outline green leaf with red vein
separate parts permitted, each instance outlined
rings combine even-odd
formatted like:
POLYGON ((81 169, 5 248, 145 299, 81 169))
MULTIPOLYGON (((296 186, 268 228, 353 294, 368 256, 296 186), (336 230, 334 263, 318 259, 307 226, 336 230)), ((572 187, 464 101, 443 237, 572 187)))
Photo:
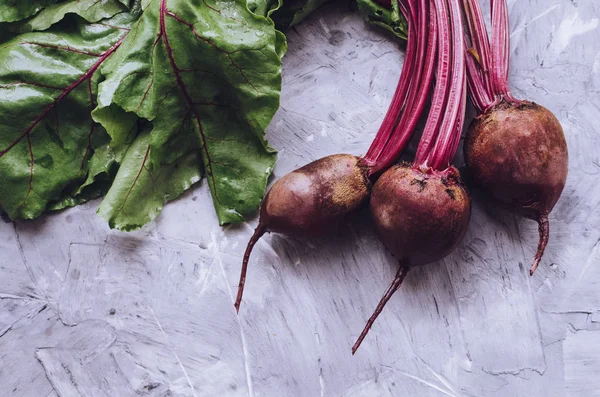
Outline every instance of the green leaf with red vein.
POLYGON ((0 22, 12 22, 21 20, 30 17, 42 9, 46 6, 57 2, 57 0, 3 0, 0 4, 0 22))
POLYGON ((68 14, 75 14, 83 18, 89 22, 97 22, 128 10, 128 6, 119 0, 68 0, 49 5, 30 18, 17 24, 12 24, 7 28, 13 31, 20 32, 38 31, 45 30, 63 19, 68 14))
POLYGON ((129 147, 139 131, 139 124, 138 119, 134 114, 126 113, 116 106, 112 106, 104 109, 97 109, 91 115, 97 123, 99 119, 103 121, 110 136, 106 134, 98 135, 94 152, 89 161, 87 179, 82 183, 77 183, 65 189, 60 199, 50 203, 46 209, 53 211, 77 205, 82 203, 105 195, 110 188, 121 163, 129 147))
POLYGON ((32 218, 40 215, 49 203, 62 198, 65 190, 86 180, 89 169, 89 160, 98 145, 106 144, 106 131, 92 120, 90 112, 96 105, 96 94, 99 77, 98 69, 117 49, 125 33, 123 19, 112 23, 113 27, 103 24, 92 25, 80 23, 61 30, 23 34, 0 47, 0 141, 0 208, 4 209, 11 218, 32 218))
POLYGON ((104 196, 108 191, 112 184, 118 169, 119 164, 109 144, 95 148, 94 154, 89 161, 89 170, 87 180, 81 185, 77 184, 66 189, 62 197, 55 201, 50 202, 45 210, 50 211, 55 211, 81 204, 90 200, 104 196))
MULTIPOLYGON (((194 144, 199 149, 217 214, 222 224, 243 221, 243 216, 258 209, 276 157, 264 138, 264 132, 278 107, 281 82, 281 43, 270 19, 250 12, 244 0, 155 0, 147 2, 142 15, 113 57, 101 68, 107 79, 100 85, 99 108, 113 104, 153 122, 149 137, 150 148, 148 156, 154 167, 170 165, 182 158, 194 144), (188 143, 174 146, 179 141, 188 143)), ((110 220, 114 218, 116 210, 123 206, 124 195, 112 195, 109 191, 102 214, 110 220)), ((121 221, 113 226, 128 228, 127 213, 123 211, 121 221)), ((142 223, 132 214, 131 227, 142 223)))
POLYGON ((151 154, 150 127, 138 135, 127 151, 112 186, 98 209, 98 213, 108 221, 110 227, 125 230, 132 230, 140 227, 155 218, 162 209, 165 202, 175 199, 202 178, 202 162, 199 149, 188 146, 186 152, 172 163, 166 164, 158 164, 153 162, 151 154))

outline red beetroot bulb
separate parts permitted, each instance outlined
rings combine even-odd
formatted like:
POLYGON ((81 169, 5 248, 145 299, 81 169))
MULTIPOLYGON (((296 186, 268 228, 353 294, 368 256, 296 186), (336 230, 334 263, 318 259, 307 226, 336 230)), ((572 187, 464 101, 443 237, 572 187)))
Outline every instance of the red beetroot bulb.
POLYGON ((241 303, 249 258, 255 244, 265 232, 277 232, 292 236, 313 237, 327 234, 337 229, 347 216, 367 203, 371 188, 371 183, 367 176, 367 167, 361 158, 347 154, 336 154, 319 159, 287 174, 273 184, 261 205, 259 223, 245 251, 235 307, 238 312, 241 303))
POLYGON ((385 246, 399 261, 404 266, 412 267, 425 265, 440 260, 452 252, 462 240, 468 228, 471 209, 471 200, 463 185, 458 170, 451 166, 442 172, 430 170, 423 171, 415 167, 400 165, 392 168, 385 172, 374 185, 371 197, 370 207, 377 234, 385 246))
POLYGON ((531 276, 539 265, 549 238, 549 225, 548 216, 558 200, 565 186, 568 170, 568 154, 566 140, 560 123, 548 109, 535 103, 516 99, 510 91, 508 81, 510 46, 508 11, 506 0, 494 0, 490 2, 492 18, 492 35, 489 39, 482 11, 478 0, 464 0, 465 12, 471 45, 467 58, 467 75, 471 99, 479 113, 469 127, 464 147, 466 164, 476 184, 495 201, 512 212, 537 221, 539 226, 539 240, 534 262, 530 269, 531 276))
MULTIPOLYGON (((397 165, 384 172, 373 186, 370 203, 370 207, 376 231, 383 244, 398 260, 400 265, 397 273, 352 347, 352 355, 356 352, 384 307, 401 285, 411 267, 428 265, 445 257, 458 247, 466 233, 470 219, 471 201, 462 183, 458 170, 450 164, 457 150, 465 117, 466 91, 465 51, 461 10, 458 0, 432 0, 431 5, 432 16, 431 21, 438 30, 436 79, 429 113, 413 165, 397 165)), ((408 0, 408 4, 422 13, 427 3, 408 0)))
POLYGON ((561 125, 553 114, 544 107, 530 102, 511 104, 504 101, 475 118, 469 127, 464 148, 465 160, 475 183, 486 193, 504 207, 520 215, 537 221, 540 229, 540 243, 531 272, 535 271, 541 259, 548 240, 548 215, 553 209, 565 186, 568 170, 568 154, 566 142, 561 125))

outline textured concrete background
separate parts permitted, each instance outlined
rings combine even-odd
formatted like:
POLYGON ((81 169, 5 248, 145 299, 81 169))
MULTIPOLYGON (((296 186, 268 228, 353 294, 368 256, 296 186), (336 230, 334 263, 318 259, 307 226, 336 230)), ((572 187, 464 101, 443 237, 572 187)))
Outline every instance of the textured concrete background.
MULTIPOLYGON (((414 270, 386 308, 356 356, 351 358, 350 348, 398 266, 374 236, 367 214, 359 214, 338 237, 317 241, 300 241, 276 235, 266 236, 254 251, 242 311, 237 317, 231 304, 237 285, 242 251, 255 223, 220 229, 216 220, 206 184, 199 185, 181 199, 168 205, 158 220, 141 231, 129 234, 110 231, 95 214, 96 202, 30 222, 0 223, 0 396, 81 396, 420 396, 600 396, 600 96, 600 4, 592 0, 510 1, 513 44, 511 86, 518 97, 534 100, 552 109, 563 125, 570 149, 570 172, 567 186, 551 218, 551 240, 542 265, 532 279, 527 273, 537 242, 537 226, 487 205, 475 191, 471 228, 460 249, 441 263, 414 270)), ((393 94, 403 55, 398 45, 388 36, 370 28, 343 3, 329 6, 290 32, 281 108, 268 131, 270 140, 280 151, 275 178, 312 160, 335 152, 365 153, 393 94)))

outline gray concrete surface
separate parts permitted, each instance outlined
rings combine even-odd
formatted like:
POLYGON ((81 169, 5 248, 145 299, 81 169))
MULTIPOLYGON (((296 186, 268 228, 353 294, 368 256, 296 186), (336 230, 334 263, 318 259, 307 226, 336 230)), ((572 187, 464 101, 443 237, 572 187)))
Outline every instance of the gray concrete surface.
MULTIPOLYGON (((301 241, 277 235, 267 236, 258 244, 250 266, 244 304, 238 317, 232 303, 238 280, 242 252, 256 222, 222 229, 218 226, 206 183, 202 183, 166 208, 156 222, 133 234, 111 231, 95 214, 97 201, 31 222, 0 223, 0 395, 17 397, 124 396, 234 396, 268 397, 359 396, 553 396, 600 397, 600 55, 599 2, 590 0, 511 0, 512 66, 510 81, 515 95, 542 103, 553 111, 563 124, 570 151, 570 174, 564 193, 551 217, 552 235, 542 266, 531 279, 527 272, 537 241, 537 225, 492 207, 475 192, 471 228, 461 247, 444 261, 412 272, 401 290, 391 300, 356 356, 350 356, 350 348, 398 266, 374 236, 367 214, 358 214, 338 236, 319 241, 301 241)), ((291 31, 285 63, 282 107, 268 130, 269 139, 280 152, 274 178, 324 155, 342 152, 363 154, 374 136, 394 90, 404 54, 391 37, 366 26, 344 3, 331 5, 291 31)))

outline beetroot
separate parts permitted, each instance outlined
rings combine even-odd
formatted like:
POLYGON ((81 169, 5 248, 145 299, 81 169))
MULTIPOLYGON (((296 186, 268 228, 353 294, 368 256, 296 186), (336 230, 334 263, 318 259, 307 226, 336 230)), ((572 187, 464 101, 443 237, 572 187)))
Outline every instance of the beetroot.
POLYGON ((357 210, 367 202, 371 188, 371 183, 367 177, 367 168, 361 158, 346 154, 337 154, 317 160, 289 173, 274 183, 265 198, 261 207, 259 223, 246 249, 244 256, 241 275, 235 307, 238 312, 241 302, 249 258, 254 245, 265 232, 276 232, 294 236, 317 236, 326 234, 336 230, 347 215, 357 210))
POLYGON ((508 14, 506 0, 495 0, 491 1, 492 17, 492 40, 490 45, 481 9, 477 0, 466 0, 465 6, 472 46, 468 60, 468 79, 472 102, 480 113, 469 126, 464 148, 466 163, 475 183, 494 200, 509 210, 538 222, 540 238, 534 262, 530 270, 531 276, 538 267, 549 238, 549 227, 548 216, 559 198, 565 185, 568 169, 568 152, 563 130, 555 116, 547 109, 534 103, 515 99, 508 88, 509 49, 508 14))
POLYGON ((457 149, 464 120, 466 99, 466 82, 464 48, 460 7, 457 0, 434 0, 432 8, 436 15, 432 22, 438 24, 438 40, 436 82, 431 107, 414 163, 410 165, 398 165, 384 172, 374 186, 372 191, 370 207, 377 233, 384 245, 400 262, 399 270, 362 331, 352 349, 352 355, 356 352, 376 319, 393 294, 398 290, 411 267, 424 265, 440 260, 450 253, 459 245, 467 231, 471 208, 471 201, 462 183, 458 170, 449 164, 457 149))
POLYGON ((381 299, 373 314, 369 319, 352 349, 352 355, 356 352, 378 316, 394 293, 398 290, 411 267, 426 265, 444 258, 458 247, 467 231, 471 212, 471 200, 463 186, 458 170, 454 167, 449 167, 443 172, 429 172, 404 165, 398 165, 385 172, 374 186, 370 206, 377 234, 383 243, 399 261, 400 267, 393 281, 381 299))
POLYGON ((402 265, 411 267, 425 265, 444 258, 456 248, 464 236, 468 227, 470 211, 470 199, 462 183, 458 170, 452 166, 443 172, 425 172, 417 168, 404 165, 398 165, 385 172, 375 185, 371 198, 370 207, 378 236, 402 265))
POLYGON ((277 181, 268 192, 261 208, 259 226, 262 229, 294 236, 316 236, 328 233, 335 230, 347 214, 356 210, 366 203, 371 189, 371 184, 367 176, 367 168, 363 161, 358 157, 346 154, 338 154, 322 158, 289 173, 277 181))
POLYGON ((538 222, 539 226, 540 240, 534 263, 530 271, 531 275, 538 266, 548 241, 549 228, 548 215, 558 200, 565 185, 568 168, 568 156, 566 143, 562 129, 556 117, 545 108, 534 103, 526 102, 516 105, 503 101, 474 120, 470 125, 465 146, 465 158, 475 183, 497 202, 507 209, 538 222))

